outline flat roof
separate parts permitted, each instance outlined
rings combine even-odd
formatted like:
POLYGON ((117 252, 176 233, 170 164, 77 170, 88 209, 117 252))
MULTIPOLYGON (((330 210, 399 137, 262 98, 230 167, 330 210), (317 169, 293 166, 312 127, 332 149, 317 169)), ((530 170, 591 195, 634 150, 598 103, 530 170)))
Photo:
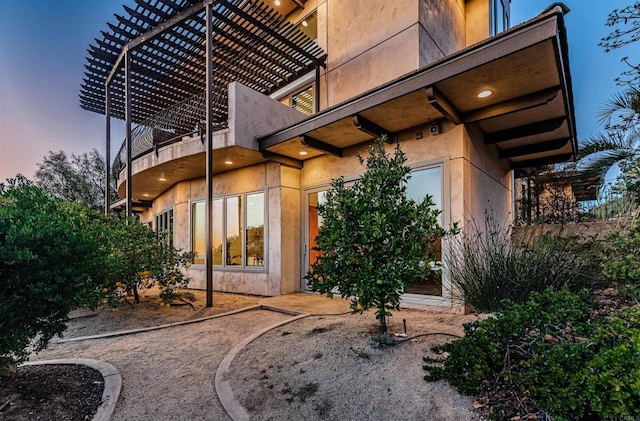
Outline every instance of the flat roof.
POLYGON ((564 22, 565 7, 555 5, 548 10, 527 22, 342 103, 321 111, 298 123, 259 138, 260 151, 302 160, 326 153, 340 155, 343 149, 372 139, 382 133, 394 133, 420 125, 445 119, 457 124, 473 125, 481 131, 486 145, 495 145, 501 158, 507 160, 512 169, 522 168, 574 160, 577 150, 577 141, 566 33, 564 22), (301 143, 314 150, 302 159, 299 154, 301 143), (481 99, 476 95, 484 90, 492 90, 492 95, 481 99))

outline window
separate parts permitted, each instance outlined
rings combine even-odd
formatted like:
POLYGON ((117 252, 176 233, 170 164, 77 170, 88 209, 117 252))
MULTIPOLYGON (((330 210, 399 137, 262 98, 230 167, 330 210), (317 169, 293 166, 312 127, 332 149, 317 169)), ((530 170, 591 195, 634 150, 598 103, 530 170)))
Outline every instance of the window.
POLYGON ((504 31, 508 29, 510 25, 510 0, 491 0, 490 5, 490 27, 492 36, 504 31))
POLYGON ((226 265, 231 266, 237 266, 242 265, 242 239, 241 235, 242 229, 242 196, 237 196, 235 197, 228 197, 226 200, 226 265))
POLYGON ((311 84, 303 89, 296 92, 283 97, 279 100, 282 104, 286 105, 308 115, 313 114, 314 110, 314 89, 311 84))
MULTIPOLYGON (((441 211, 443 210, 442 183, 442 166, 434 167, 412 171, 411 177, 407 183, 407 197, 419 203, 428 195, 430 195, 435 208, 441 211)), ((442 277, 433 271, 426 279, 417 280, 410 286, 405 287, 405 293, 423 295, 442 296, 442 277)), ((438 240, 436 246, 436 260, 442 261, 441 250, 441 240, 438 240)), ((443 226, 445 221, 441 212, 440 217, 440 225, 443 226)))
MULTIPOLYGON (((221 267, 264 267, 265 258, 264 254, 265 234, 264 226, 265 220, 265 201, 263 192, 240 195, 230 196, 213 200, 212 230, 213 265, 221 267)), ((193 264, 204 264, 205 244, 205 202, 193 202, 191 210, 192 251, 196 253, 193 264)))
POLYGON ((205 263, 205 202, 196 202, 191 204, 191 249, 195 254, 192 264, 201 265, 205 263))
POLYGON ((256 192, 243 195, 231 196, 215 200, 214 205, 214 263, 224 261, 226 267, 264 267, 265 258, 264 254, 265 234, 264 228, 265 220, 265 207, 264 192, 256 192), (215 211, 217 209, 224 209, 224 214, 215 211), (224 250, 224 257, 217 250, 224 250), (221 230, 223 226, 225 231, 223 236, 221 230), (224 245, 220 240, 224 238, 224 245))
POLYGON ((246 266, 264 266, 264 193, 247 194, 246 201, 247 205, 246 218, 246 238, 245 242, 246 246, 245 254, 246 258, 246 266))
POLYGON ((165 238, 166 242, 169 246, 173 246, 173 209, 169 209, 160 214, 155 217, 155 225, 157 233, 161 233, 166 236, 165 238))

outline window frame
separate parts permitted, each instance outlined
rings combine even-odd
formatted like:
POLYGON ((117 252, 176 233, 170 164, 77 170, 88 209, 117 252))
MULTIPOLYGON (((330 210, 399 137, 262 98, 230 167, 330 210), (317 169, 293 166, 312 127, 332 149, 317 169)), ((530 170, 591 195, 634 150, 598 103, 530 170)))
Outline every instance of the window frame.
POLYGON ((153 219, 153 227, 155 232, 158 233, 162 232, 163 233, 168 231, 164 229, 161 231, 159 231, 161 225, 158 218, 166 214, 167 214, 167 223, 169 223, 169 218, 168 214, 171 213, 169 234, 167 237, 169 247, 170 246, 174 246, 175 242, 174 240, 175 232, 175 211, 173 206, 161 210, 163 211, 154 214, 153 219))
POLYGON ((489 18, 490 36, 494 36, 509 29, 511 24, 510 9, 510 0, 491 0, 489 7, 489 18), (498 8, 498 1, 502 6, 503 14, 499 17, 497 16, 498 8), (504 27, 500 30, 498 30, 499 24, 498 26, 499 20, 497 19, 501 19, 501 23, 504 27))
MULTIPOLYGON (((442 200, 442 217, 441 221, 445 229, 451 225, 451 218, 450 171, 450 157, 441 157, 430 160, 417 162, 409 165, 412 172, 434 168, 440 168, 441 174, 440 184, 442 200)), ((401 306, 407 308, 420 308, 425 305, 438 306, 451 306, 452 302, 451 289, 451 275, 446 265, 443 264, 441 280, 442 284, 442 296, 406 293, 402 293, 401 306)), ((447 241, 443 237, 441 245, 443 260, 445 255, 445 249, 450 246, 447 241)))
MULTIPOLYGON (((222 265, 212 265, 213 271, 238 272, 255 272, 268 273, 269 254, 268 217, 268 189, 259 189, 257 190, 239 193, 232 193, 214 196, 211 200, 222 200, 222 265), (246 243, 247 221, 247 196, 263 193, 263 210, 264 220, 263 231, 264 251, 263 266, 246 265, 247 256, 246 243), (227 198, 241 197, 241 217, 242 229, 241 233, 242 261, 242 265, 227 265, 227 198)), ((206 201, 203 199, 194 199, 189 201, 189 237, 190 250, 193 251, 193 221, 192 208, 193 204, 206 201)), ((193 264, 192 268, 203 269, 206 264, 193 264)))

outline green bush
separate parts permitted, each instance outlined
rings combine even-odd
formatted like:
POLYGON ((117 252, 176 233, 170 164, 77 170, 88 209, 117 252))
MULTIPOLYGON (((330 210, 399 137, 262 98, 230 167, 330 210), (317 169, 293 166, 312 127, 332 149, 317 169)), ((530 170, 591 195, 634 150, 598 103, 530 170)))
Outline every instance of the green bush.
POLYGON ((580 241, 576 235, 530 229, 513 236, 510 229, 498 223, 492 215, 487 214, 484 229, 475 224, 464 233, 452 239, 450 248, 445 248, 445 261, 450 270, 454 297, 461 300, 481 313, 501 310, 503 299, 523 304, 532 292, 543 292, 547 287, 561 288, 565 286, 574 291, 584 288, 594 288, 604 284, 600 265, 601 257, 600 243, 580 241))
POLYGON ((558 291, 548 289, 543 294, 533 293, 525 304, 505 303, 503 311, 486 320, 465 325, 465 335, 462 339, 437 347, 437 351, 450 353, 442 365, 435 364, 433 360, 428 360, 426 380, 445 379, 463 393, 479 396, 489 402, 491 416, 498 420, 539 412, 555 417, 573 420, 590 419, 620 419, 640 413, 640 309, 636 307, 624 308, 610 315, 600 314, 586 290, 576 295, 565 289, 558 291))
POLYGON ((99 253, 102 249, 105 232, 102 226, 94 223, 96 215, 87 208, 58 199, 51 198, 23 177, 10 180, 8 185, 0 187, 0 298, 0 367, 23 361, 27 358, 31 341, 37 337, 34 349, 39 350, 45 347, 52 337, 64 330, 69 312, 78 307, 96 303, 99 297, 102 280, 94 276, 102 264, 99 253))
POLYGON ((609 258, 603 262, 603 271, 605 276, 617 284, 621 293, 627 298, 640 302, 640 222, 636 222, 630 229, 614 231, 607 236, 606 251, 609 258))
POLYGON ((183 252, 169 245, 164 237, 151 230, 134 218, 128 218, 121 216, 115 215, 109 219, 109 231, 108 248, 103 256, 103 266, 106 272, 106 282, 103 290, 105 299, 112 308, 116 308, 123 297, 129 294, 133 295, 135 302, 139 303, 139 291, 156 286, 160 288, 160 297, 166 303, 179 296, 178 290, 187 287, 190 280, 181 269, 190 266, 194 253, 190 252, 183 252))

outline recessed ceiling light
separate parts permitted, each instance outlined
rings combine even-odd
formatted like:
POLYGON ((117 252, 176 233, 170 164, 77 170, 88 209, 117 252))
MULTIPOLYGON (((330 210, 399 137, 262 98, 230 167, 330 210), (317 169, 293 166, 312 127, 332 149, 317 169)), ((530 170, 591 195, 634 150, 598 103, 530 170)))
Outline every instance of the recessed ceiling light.
POLYGON ((280 0, 275 0, 275 6, 280 6, 281 4, 280 0))
POLYGON ((166 178, 162 177, 161 177, 157 180, 162 181, 164 181, 162 182, 166 181, 166 178))
POLYGON ((227 165, 232 165, 233 163, 232 161, 228 160, 227 159, 224 163, 227 165))
POLYGON ((301 151, 300 150, 299 155, 304 156, 308 155, 308 152, 306 151, 301 151))
POLYGON ((151 196, 147 193, 144 193, 143 195, 144 197, 148 197, 151 196))
POLYGON ((302 24, 304 27, 308 27, 308 24, 306 20, 304 20, 303 22, 302 20, 302 24))
POLYGON ((491 96, 493 92, 490 90, 484 90, 477 94, 478 99, 479 98, 485 98, 491 96))

